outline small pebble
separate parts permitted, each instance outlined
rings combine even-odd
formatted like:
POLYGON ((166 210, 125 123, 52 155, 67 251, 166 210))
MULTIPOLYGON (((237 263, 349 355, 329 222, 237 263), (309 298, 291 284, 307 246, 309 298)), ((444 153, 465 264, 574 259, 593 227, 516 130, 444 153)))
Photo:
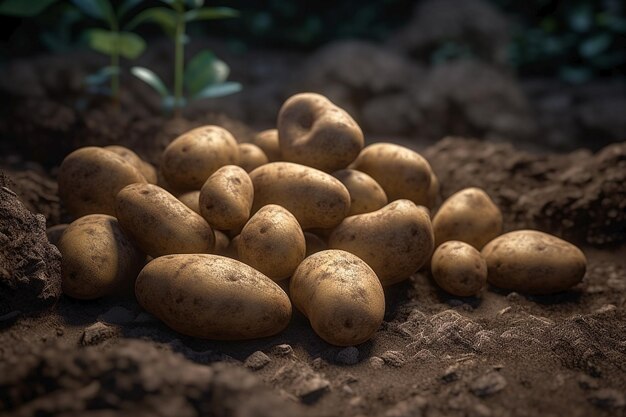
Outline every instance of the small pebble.
POLYGON ((512 302, 516 302, 520 301, 520 297, 519 293, 515 292, 510 292, 506 297, 507 300, 512 302))
POLYGON ((288 344, 282 344, 274 346, 271 350, 271 353, 275 354, 275 355, 283 357, 286 356, 293 354, 293 348, 288 344))
POLYGON ((319 358, 315 358, 311 363, 311 365, 312 369, 319 370, 324 368, 327 364, 322 358, 318 357, 319 358))
POLYGON ((338 363, 349 365, 353 365, 358 362, 359 354, 359 350, 355 347, 347 347, 338 352, 336 359, 338 363))
POLYGON ((402 352, 389 350, 382 354, 381 357, 385 363, 391 366, 396 367, 402 367, 406 361, 406 357, 402 352))
POLYGON ((95 345, 118 335, 119 331, 116 327, 109 326, 101 322, 97 322, 92 325, 85 328, 82 336, 81 341, 82 345, 86 346, 91 345, 95 345))
POLYGON ((369 363, 371 367, 375 369, 379 369, 383 367, 384 363, 385 363, 383 359, 379 357, 375 356, 374 356, 369 359, 369 363))
POLYGON ((267 365, 271 362, 271 358, 261 351, 257 351, 253 353, 245 360, 244 365, 248 368, 253 370, 257 370, 261 369, 267 365))
POLYGON ((502 390, 506 387, 507 383, 506 379, 499 373, 495 372, 490 372, 475 379, 470 386, 470 389, 473 394, 479 397, 483 397, 491 395, 496 393, 502 390))

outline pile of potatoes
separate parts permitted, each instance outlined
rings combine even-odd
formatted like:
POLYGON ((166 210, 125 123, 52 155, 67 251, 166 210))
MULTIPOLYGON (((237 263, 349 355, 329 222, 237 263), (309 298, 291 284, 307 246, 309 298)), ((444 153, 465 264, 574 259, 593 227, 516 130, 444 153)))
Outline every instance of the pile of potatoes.
POLYGON ((532 294, 545 294, 564 290, 581 281, 587 263, 580 249, 551 235, 528 230, 502 234, 502 213, 483 190, 470 187, 451 196, 430 219, 439 195, 439 183, 427 160, 408 148, 389 143, 377 143, 364 147, 363 132, 347 113, 319 94, 305 93, 288 98, 278 114, 277 128, 259 133, 252 143, 240 143, 226 130, 217 126, 202 126, 177 137, 163 152, 158 171, 128 149, 119 146, 79 148, 65 158, 58 173, 59 193, 68 212, 77 219, 66 227, 55 227, 49 232, 62 254, 62 283, 65 294, 81 300, 113 295, 134 295, 142 307, 179 333, 201 338, 233 340, 263 337, 279 333, 289 324, 293 305, 307 317, 317 335, 332 344, 348 347, 370 339, 382 323, 385 310, 384 287, 403 281, 422 268, 430 268, 435 282, 446 292, 459 296, 478 296, 488 282, 499 287, 532 294))

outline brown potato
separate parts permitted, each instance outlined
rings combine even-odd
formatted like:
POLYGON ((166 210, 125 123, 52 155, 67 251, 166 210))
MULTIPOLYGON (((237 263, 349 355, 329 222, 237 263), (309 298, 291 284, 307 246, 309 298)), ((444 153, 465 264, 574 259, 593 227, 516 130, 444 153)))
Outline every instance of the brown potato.
POLYGON ((70 224, 58 241, 57 246, 62 255, 62 290, 68 296, 79 299, 95 299, 106 295, 119 294, 131 295, 135 279, 143 265, 145 256, 139 249, 122 231, 116 218, 108 215, 98 214, 83 216, 70 224))
POLYGON ((279 112, 277 124, 280 149, 283 160, 309 166, 327 172, 332 172, 346 167, 355 160, 364 145, 363 133, 358 125, 347 112, 335 105, 324 96, 313 93, 301 93, 291 97, 284 103, 279 112))
POLYGON ((213 230, 215 235, 215 243, 214 254, 222 256, 228 256, 230 244, 230 240, 226 234, 218 230, 213 230))
POLYGON ((276 281, 288 278, 305 257, 306 249, 305 237, 301 228, 295 217, 288 211, 279 205, 268 205, 263 207, 246 223, 241 232, 237 248, 239 260, 256 269, 276 281))
POLYGON ((426 209, 418 206, 408 200, 397 200, 374 212, 347 217, 332 233, 329 239, 329 247, 333 249, 340 249, 351 253, 361 258, 372 268, 379 278, 383 286, 394 284, 407 278, 427 262, 433 252, 434 240, 430 219, 426 209))
POLYGON ((147 182, 153 184, 157 184, 157 172, 155 168, 150 163, 146 162, 139 157, 135 152, 128 148, 122 146, 116 145, 111 145, 109 146, 105 146, 104 149, 111 151, 117 154, 129 162, 146 178, 147 182))
POLYGON ((304 235, 305 239, 306 249, 305 258, 315 253, 328 249, 327 243, 320 237, 313 233, 309 232, 305 232, 304 235))
POLYGON ((450 240, 457 240, 465 242, 480 250, 488 242, 501 234, 503 225, 502 215, 499 209, 482 189, 472 187, 464 189, 452 195, 443 203, 433 219, 433 228, 435 235, 436 246, 450 240))
POLYGON ((330 175, 318 170, 298 164, 283 162, 274 162, 262 166, 249 173, 254 186, 254 197, 253 212, 268 204, 276 204, 282 206, 294 215, 303 229, 316 228, 331 228, 339 224, 348 213, 350 208, 350 196, 348 191, 340 181, 330 175))
POLYGON ((345 185, 350 194, 351 200, 350 210, 348 216, 366 213, 378 210, 388 204, 387 197, 381 186, 370 176, 362 172, 351 169, 342 169, 331 174, 345 185))
POLYGON ((145 253, 155 258, 164 255, 186 253, 209 253, 214 250, 215 240, 214 234, 211 228, 201 216, 195 213, 172 195, 158 186, 150 184, 134 184, 121 189, 116 199, 116 212, 121 227, 138 245, 145 253))
POLYGON ((348 346, 360 344, 370 339, 381 325, 385 310, 385 300, 383 290, 378 278, 372 269, 358 257, 342 250, 326 250, 309 256, 299 265, 290 281, 290 295, 295 307, 308 317, 315 332, 328 343, 340 346, 348 346))
POLYGON ((115 198, 119 190, 130 184, 137 183, 146 183, 146 179, 132 164, 113 152, 97 147, 85 147, 72 152, 65 158, 60 167, 58 177, 58 190, 60 198, 71 215, 78 218, 90 214, 102 214, 115 215, 115 198))
POLYGON ((209 177, 200 190, 199 204, 201 213, 204 218, 212 227, 222 230, 238 230, 249 220, 254 197, 254 188, 250 178, 243 168, 232 165, 228 165, 219 169, 209 177))
POLYGON ((432 274, 435 281, 443 290, 453 295, 463 297, 479 295, 486 284, 487 278, 487 266, 485 261, 480 252, 470 245, 464 242, 458 241, 449 241, 444 243, 436 249, 433 255, 431 263, 432 274))
POLYGON ((260 166, 269 163, 268 158, 260 147, 251 143, 240 143, 239 146, 239 151, 240 159, 239 164, 246 172, 250 172, 260 166))
POLYGON ((350 167, 370 175, 384 190, 390 202, 399 199, 407 199, 412 201, 417 205, 428 206, 431 177, 431 168, 428 162, 419 154, 405 147, 389 143, 376 143, 366 147, 350 167))
POLYGON ((200 209, 200 205, 199 200, 200 196, 200 192, 201 191, 197 190, 186 192, 177 196, 178 200, 180 201, 197 214, 201 214, 200 209))
POLYGON ((428 203, 427 207, 431 209, 435 208, 439 202, 440 198, 440 183, 438 178, 435 173, 431 171, 431 179, 428 194, 428 203))
POLYGON ((269 129, 261 132, 257 133, 253 139, 252 143, 256 145, 263 150, 269 161, 270 162, 276 162, 281 161, 281 157, 280 148, 277 129, 269 129))
POLYGON ((169 327, 182 334, 199 338, 223 340, 239 340, 266 337, 279 333, 288 325, 291 315, 291 304, 288 297, 280 287, 266 276, 241 262, 221 256, 205 254, 185 254, 159 257, 147 264, 139 274, 135 286, 136 297, 142 307, 160 319, 169 327))
POLYGON ((180 136, 170 143, 163 153, 162 160, 160 168, 165 179, 170 186, 178 190, 189 190, 200 189, 207 179, 222 166, 229 165, 237 165, 239 161, 239 150, 237 142, 230 132, 218 126, 207 125, 194 129, 180 136))
POLYGON ((486 261, 488 270, 487 281, 494 286, 523 293, 539 295, 550 294, 566 290, 582 281, 585 274, 587 261, 583 252, 575 246, 555 236, 533 230, 519 230, 504 234, 489 242, 482 250, 482 254, 486 261))

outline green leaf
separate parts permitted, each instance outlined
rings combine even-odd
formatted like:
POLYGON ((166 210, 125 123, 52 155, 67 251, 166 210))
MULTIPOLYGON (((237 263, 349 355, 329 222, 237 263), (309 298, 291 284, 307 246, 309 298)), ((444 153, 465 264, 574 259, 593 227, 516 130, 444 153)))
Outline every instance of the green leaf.
POLYGON ((195 100, 206 98, 211 98, 220 97, 236 93, 242 90, 242 85, 237 82, 226 82, 221 84, 208 86, 192 97, 195 100))
POLYGON ((24 0, 4 0, 0 5, 0 14, 21 17, 31 17, 40 13, 57 0, 32 0, 28 1, 24 0))
POLYGON ((172 36, 175 34, 176 26, 176 15, 174 11, 164 7, 157 7, 145 10, 135 16, 129 23, 124 26, 125 29, 131 30, 143 23, 153 23, 159 25, 168 35, 172 36))
POLYGON ((131 72, 134 76, 138 78, 150 86, 161 95, 162 98, 170 97, 170 94, 164 83, 162 81, 154 72, 144 67, 135 66, 131 68, 131 72))
POLYGON ((189 7, 194 8, 199 8, 203 6, 204 2, 204 0, 187 0, 187 3, 189 7))
POLYGON ((133 59, 142 54, 146 47, 145 41, 136 34, 128 32, 114 32, 101 29, 91 29, 86 31, 84 35, 90 48, 98 52, 109 55, 117 52, 123 57, 129 59, 133 59))
POLYGON ((143 1, 141 0, 124 0, 120 5, 118 9, 117 10, 117 15, 118 19, 120 19, 124 17, 128 12, 134 8, 143 1))
POLYGON ((72 3, 84 13, 84 14, 93 18, 108 22, 111 27, 116 26, 116 21, 114 12, 110 2, 107 0, 72 0, 72 3))
POLYGON ((100 70, 95 73, 88 75, 84 80, 87 85, 98 85, 102 84, 110 79, 114 75, 120 73, 120 67, 107 66, 100 69, 100 70))
POLYGON ((212 8, 207 8, 195 9, 185 12, 185 21, 190 22, 200 20, 210 20, 230 18, 238 17, 240 12, 232 8, 224 7, 214 7, 212 8))
POLYGON ((205 88, 211 85, 220 84, 225 81, 228 77, 230 70, 227 64, 219 59, 211 51, 202 51, 188 62, 184 75, 186 88, 189 94, 193 96, 205 88))

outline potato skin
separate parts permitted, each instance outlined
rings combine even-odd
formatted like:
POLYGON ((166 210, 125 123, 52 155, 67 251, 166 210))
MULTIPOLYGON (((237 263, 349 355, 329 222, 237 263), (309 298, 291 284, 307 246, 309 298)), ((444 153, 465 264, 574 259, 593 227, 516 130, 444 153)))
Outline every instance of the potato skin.
POLYGON ((249 173, 254 186, 254 197, 253 212, 268 204, 276 204, 282 206, 295 216, 303 229, 316 228, 332 228, 341 222, 349 212, 350 206, 350 196, 348 191, 340 181, 330 175, 316 169, 297 164, 286 162, 274 162, 262 166, 249 173))
POLYGON ((412 201, 417 205, 422 205, 430 208, 429 194, 432 170, 428 162, 419 154, 405 147, 389 143, 376 143, 365 147, 350 167, 370 175, 384 190, 390 202, 399 199, 407 199, 412 201))
POLYGON ((379 278, 383 286, 394 284, 407 278, 416 271, 430 259, 434 245, 434 239, 430 219, 426 209, 417 206, 409 200, 397 200, 376 211, 348 217, 338 226, 333 231, 329 239, 329 247, 333 249, 340 249, 351 253, 361 258, 372 268, 379 278))
POLYGON ((488 269, 488 282, 497 287, 528 294, 539 295, 551 294, 564 291, 582 281, 585 274, 587 261, 583 252, 575 246, 555 236, 533 230, 518 230, 501 235, 487 244, 482 250, 482 254, 486 261, 488 269))
POLYGON ((335 171, 332 175, 344 184, 350 193, 351 201, 350 210, 347 216, 366 213, 378 210, 388 204, 387 196, 381 186, 370 176, 362 172, 351 169, 342 169, 344 170, 335 171))
POLYGON ((252 143, 261 148, 267 157, 270 162, 276 162, 281 161, 281 155, 277 129, 269 129, 257 133, 253 139, 252 143))
POLYGON ((180 201, 197 214, 201 214, 200 209, 199 200, 200 192, 198 189, 193 191, 189 191, 184 193, 177 196, 178 200, 180 201))
POLYGON ((364 145, 364 138, 361 129, 348 113, 334 104, 324 96, 313 93, 301 93, 291 97, 284 103, 279 112, 277 124, 280 149, 283 160, 309 166, 327 172, 332 172, 347 167, 358 155, 364 145))
POLYGON ((201 216, 213 227, 220 230, 238 230, 249 220, 254 197, 254 188, 251 179, 243 168, 232 165, 227 165, 219 169, 209 177, 200 190, 199 204, 201 216))
POLYGON ((240 159, 239 164, 246 172, 250 172, 260 166, 269 163, 268 158, 260 147, 251 143, 240 143, 239 146, 239 151, 240 159))
POLYGON ((57 246, 62 255, 62 288, 64 293, 73 298, 88 300, 117 293, 131 295, 135 279, 143 264, 145 256, 139 249, 122 231, 116 218, 112 216, 100 214, 94 214, 82 217, 71 223, 57 242, 57 246))
POLYGON ((431 262, 431 269, 433 277, 438 286, 452 295, 464 297, 479 295, 486 284, 487 278, 487 266, 485 261, 480 252, 470 245, 464 242, 458 241, 447 241, 438 247, 434 253, 431 262))
POLYGON ((306 249, 305 237, 301 228, 295 217, 288 211, 279 205, 268 205, 261 208, 246 224, 242 229, 237 247, 238 259, 254 268, 276 281, 289 278, 305 257, 306 249))
POLYGON ((288 325, 291 315, 291 304, 285 292, 270 279, 247 265, 232 259, 216 255, 204 254, 184 254, 159 257, 147 264, 140 273, 135 284, 135 291, 138 302, 145 309, 160 319, 169 327, 182 334, 198 338, 224 340, 238 340, 258 338, 277 334, 288 325))
POLYGON ((111 151, 117 154, 129 162, 146 178, 147 182, 153 184, 157 184, 157 172, 155 168, 149 163, 141 159, 135 152, 128 148, 122 146, 116 145, 110 145, 102 148, 111 151))
POLYGON ((449 197, 442 205, 433 218, 433 227, 437 246, 449 240, 458 240, 468 243, 479 250, 488 242, 501 234, 503 225, 502 212, 482 189, 471 187, 462 190, 449 197))
POLYGON ((356 256, 342 250, 326 250, 314 254, 305 259, 296 270, 290 282, 290 295, 295 307, 308 317, 315 332, 323 339, 329 343, 340 346, 348 346, 360 344, 371 338, 382 322, 385 310, 385 300, 383 290, 379 280, 374 272, 366 263, 356 256))
POLYGON ((214 250, 215 240, 214 234, 211 228, 202 217, 194 212, 171 194, 156 185, 148 184, 133 184, 122 189, 118 194, 116 200, 116 212, 121 227, 138 245, 145 253, 155 258, 163 255, 183 253, 209 253, 214 250))
POLYGON ((76 218, 91 214, 102 214, 115 215, 115 198, 119 190, 130 184, 137 183, 146 183, 145 177, 130 163, 115 153, 99 147, 83 147, 69 154, 62 163, 59 170, 58 181, 59 195, 69 213, 76 218))
POLYGON ((239 150, 237 142, 230 132, 218 126, 206 125, 192 130, 181 135, 168 145, 163 154, 160 168, 165 179, 170 186, 178 190, 189 190, 200 189, 206 180, 221 167, 227 165, 237 165, 239 161, 239 150))

